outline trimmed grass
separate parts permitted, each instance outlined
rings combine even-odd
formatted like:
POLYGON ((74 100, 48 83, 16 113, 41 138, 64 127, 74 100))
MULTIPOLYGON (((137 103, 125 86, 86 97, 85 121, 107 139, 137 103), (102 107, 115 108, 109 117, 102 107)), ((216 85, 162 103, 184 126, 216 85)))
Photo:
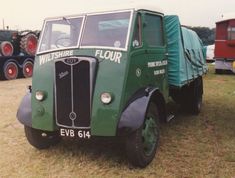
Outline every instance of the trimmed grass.
POLYGON ((31 84, 31 79, 20 79, 12 81, 0 81, 0 177, 30 177, 34 178, 53 177, 136 177, 193 177, 222 177, 235 178, 235 75, 215 75, 214 70, 212 65, 209 66, 210 71, 204 78, 204 91, 203 110, 199 116, 192 116, 181 113, 177 114, 176 118, 169 123, 162 126, 162 132, 160 144, 156 157, 152 163, 145 169, 138 169, 134 168, 127 162, 122 143, 119 142, 115 143, 109 140, 98 139, 91 141, 73 141, 68 139, 64 140, 58 145, 47 150, 37 150, 29 145, 24 135, 23 126, 16 120, 16 112, 21 99, 25 93, 27 85, 31 84))

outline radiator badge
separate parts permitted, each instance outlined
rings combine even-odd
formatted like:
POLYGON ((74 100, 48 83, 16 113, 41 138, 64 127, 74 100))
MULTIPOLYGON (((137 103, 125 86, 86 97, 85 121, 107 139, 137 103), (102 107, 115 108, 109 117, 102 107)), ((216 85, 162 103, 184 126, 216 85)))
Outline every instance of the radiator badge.
POLYGON ((69 73, 70 72, 67 71, 59 73, 59 78, 61 79, 68 75, 69 73))

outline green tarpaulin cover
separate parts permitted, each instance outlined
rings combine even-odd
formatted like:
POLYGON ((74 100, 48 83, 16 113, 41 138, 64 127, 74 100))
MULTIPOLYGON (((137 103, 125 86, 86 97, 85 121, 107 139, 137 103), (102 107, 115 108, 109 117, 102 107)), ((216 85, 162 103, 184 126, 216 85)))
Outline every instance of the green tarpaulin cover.
POLYGON ((164 17, 167 39, 168 47, 168 68, 169 82, 170 86, 175 87, 181 87, 199 76, 203 75, 207 71, 206 60, 205 52, 201 41, 195 32, 191 30, 181 26, 178 16, 173 15, 169 16, 164 17))

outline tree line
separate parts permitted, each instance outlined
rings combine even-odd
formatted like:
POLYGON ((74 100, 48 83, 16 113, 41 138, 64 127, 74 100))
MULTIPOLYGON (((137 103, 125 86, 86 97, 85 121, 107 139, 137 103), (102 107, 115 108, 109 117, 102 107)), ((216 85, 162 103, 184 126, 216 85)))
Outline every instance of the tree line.
POLYGON ((201 39, 204 45, 210 45, 214 44, 215 36, 215 28, 211 28, 213 29, 206 27, 192 27, 188 26, 186 27, 196 32, 201 39))

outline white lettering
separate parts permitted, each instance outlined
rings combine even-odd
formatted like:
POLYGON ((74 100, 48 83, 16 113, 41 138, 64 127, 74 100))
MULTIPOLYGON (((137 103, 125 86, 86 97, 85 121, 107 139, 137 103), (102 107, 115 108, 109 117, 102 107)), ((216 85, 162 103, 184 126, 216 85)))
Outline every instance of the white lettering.
POLYGON ((162 60, 164 61, 160 61, 148 62, 147 66, 148 64, 148 68, 157 67, 164 66, 168 64, 167 60, 162 60))
POLYGON ((74 130, 70 129, 65 129, 61 128, 60 131, 60 135, 62 136, 71 137, 75 137, 75 133, 74 130))
POLYGON ((69 50, 65 51, 61 51, 48 54, 40 56, 39 57, 39 65, 42 65, 53 60, 64 57, 72 56, 73 54, 73 50, 69 50))
POLYGON ((101 52, 101 50, 96 50, 95 54, 96 58, 101 52))
POLYGON ((110 51, 106 51, 104 54, 104 58, 107 60, 110 59, 110 54, 111 52, 110 51))
POLYGON ((117 53, 116 57, 115 62, 120 63, 120 60, 122 56, 122 53, 121 52, 117 52, 117 53))
POLYGON ((165 74, 165 69, 160 69, 162 70, 156 70, 154 71, 154 75, 160 75, 165 74))
POLYGON ((110 60, 112 62, 119 63, 121 62, 122 54, 121 52, 111 51, 105 51, 105 52, 102 50, 96 50, 95 55, 97 57, 101 59, 110 60))
POLYGON ((65 129, 60 129, 60 134, 61 136, 65 136, 65 129))

